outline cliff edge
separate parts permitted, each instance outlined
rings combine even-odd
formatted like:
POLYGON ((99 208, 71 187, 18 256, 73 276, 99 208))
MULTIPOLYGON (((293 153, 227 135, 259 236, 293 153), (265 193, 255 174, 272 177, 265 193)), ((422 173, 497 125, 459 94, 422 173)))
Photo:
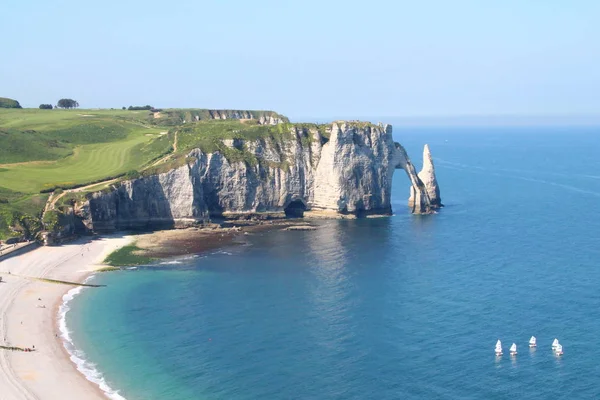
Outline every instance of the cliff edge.
MULTIPOLYGON (((212 151, 192 146, 182 165, 166 171, 124 181, 105 191, 93 193, 75 210, 88 229, 97 231, 175 227, 183 227, 219 219, 302 217, 307 212, 334 216, 339 214, 360 216, 392 213, 390 201, 394 169, 404 169, 411 183, 411 211, 417 214, 432 213, 439 205, 439 189, 431 185, 431 173, 417 174, 403 147, 393 141, 391 125, 338 121, 329 125, 299 124, 279 124, 260 136, 239 134, 234 139, 219 139, 212 151)), ((188 137, 180 138, 180 143, 192 140, 194 132, 188 137)), ((434 170, 431 162, 423 171, 434 170)))

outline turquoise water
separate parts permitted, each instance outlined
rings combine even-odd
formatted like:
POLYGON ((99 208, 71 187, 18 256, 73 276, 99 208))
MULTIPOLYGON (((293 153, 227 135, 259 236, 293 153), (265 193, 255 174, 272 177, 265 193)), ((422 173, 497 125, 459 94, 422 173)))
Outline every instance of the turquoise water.
POLYGON ((247 244, 157 268, 102 274, 94 280, 109 287, 83 291, 72 304, 67 320, 75 341, 114 389, 127 399, 588 399, 600 397, 600 349, 595 342, 600 332, 600 210, 600 129, 586 128, 410 128, 398 136, 418 166, 423 143, 430 143, 446 208, 437 215, 416 217, 407 213, 408 181, 398 170, 394 179, 393 218, 323 222, 312 232, 273 232, 249 236, 247 244), (549 348, 554 336, 560 339, 566 355, 558 359, 549 348), (506 355, 497 359, 492 351, 498 337, 503 341, 506 355), (506 352, 512 341, 519 346, 519 355, 512 359, 506 352), (538 350, 530 351, 526 344, 531 335, 538 336, 538 350))

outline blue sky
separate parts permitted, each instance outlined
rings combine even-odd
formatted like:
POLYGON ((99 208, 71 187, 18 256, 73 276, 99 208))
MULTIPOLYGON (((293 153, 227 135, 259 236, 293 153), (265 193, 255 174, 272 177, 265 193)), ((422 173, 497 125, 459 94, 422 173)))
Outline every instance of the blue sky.
POLYGON ((519 0, 341 1, 285 0, 223 1, 63 1, 3 0, 0 6, 0 24, 3 33, 0 68, 0 96, 16 98, 25 106, 36 107, 41 103, 54 103, 63 96, 77 99, 82 107, 117 107, 141 104, 168 107, 274 109, 294 118, 309 117, 382 115, 389 116, 433 116, 511 114, 600 114, 600 0, 519 0))

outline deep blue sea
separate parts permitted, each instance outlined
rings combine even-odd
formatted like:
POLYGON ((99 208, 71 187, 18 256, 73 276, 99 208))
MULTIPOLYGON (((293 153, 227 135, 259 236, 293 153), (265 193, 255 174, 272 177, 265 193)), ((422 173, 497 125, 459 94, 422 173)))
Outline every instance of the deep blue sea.
POLYGON ((150 268, 102 274, 93 279, 107 288, 85 290, 71 302, 67 322, 75 343, 101 374, 108 385, 127 399, 527 399, 600 399, 600 127, 444 128, 397 128, 395 135, 420 169, 423 143, 430 144, 445 207, 438 215, 411 216, 406 205, 409 183, 402 170, 395 171, 393 194, 393 218, 319 222, 317 231, 301 232, 276 231, 248 236, 248 243, 150 268), (560 359, 549 347, 556 336, 566 352, 560 359), (506 354, 498 359, 493 351, 497 338, 502 340, 506 354), (519 346, 519 355, 510 358, 507 349, 513 341, 519 346), (532 351, 526 346, 531 334, 538 338, 538 348, 532 351))

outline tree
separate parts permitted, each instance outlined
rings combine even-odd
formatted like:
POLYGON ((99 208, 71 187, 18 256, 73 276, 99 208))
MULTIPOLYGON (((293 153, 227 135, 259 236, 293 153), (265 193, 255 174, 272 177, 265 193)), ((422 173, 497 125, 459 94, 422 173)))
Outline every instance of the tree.
POLYGON ((40 104, 39 109, 53 109, 53 106, 50 104, 40 104))
POLYGON ((0 108, 22 108, 20 105, 18 101, 12 99, 0 97, 0 108))
POLYGON ((57 104, 58 107, 61 108, 68 109, 75 108, 79 107, 79 103, 76 101, 72 99, 71 99, 63 98, 65 99, 60 99, 57 104))
POLYGON ((124 106, 123 105, 122 110, 126 110, 126 107, 124 106))

